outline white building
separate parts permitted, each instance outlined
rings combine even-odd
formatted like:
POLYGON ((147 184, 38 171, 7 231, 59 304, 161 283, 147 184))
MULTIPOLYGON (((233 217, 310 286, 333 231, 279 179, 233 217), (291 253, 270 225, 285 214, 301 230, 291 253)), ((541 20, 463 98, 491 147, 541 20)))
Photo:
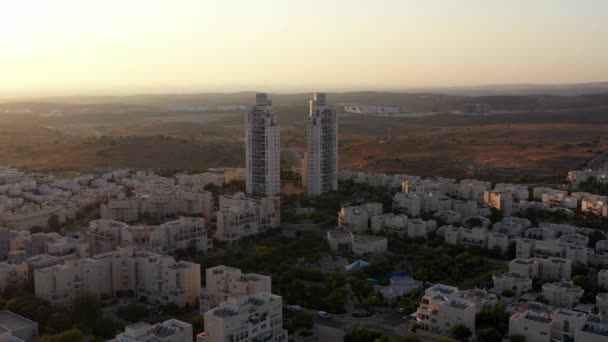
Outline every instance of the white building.
POLYGON ((416 314, 416 323, 418 328, 435 333, 444 335, 448 335, 450 328, 456 325, 463 325, 467 327, 472 331, 475 331, 475 317, 476 311, 475 304, 467 300, 455 296, 458 292, 458 288, 440 284, 435 284, 426 290, 416 314))
POLYGON ((217 219, 217 229, 215 235, 216 239, 232 244, 242 238, 259 234, 268 230, 277 228, 281 225, 280 208, 280 197, 269 197, 256 200, 253 205, 241 207, 234 207, 218 211, 216 215, 217 219))
POLYGON ((38 323, 14 313, 10 311, 5 310, 0 312, 0 340, 8 342, 35 342, 38 338, 38 323))
POLYGON ((532 258, 527 259, 517 258, 509 262, 509 273, 513 273, 533 279, 541 279, 545 281, 554 281, 571 280, 572 263, 567 259, 552 257, 546 259, 532 258))
POLYGON ((363 205, 347 207, 343 207, 339 213, 338 218, 338 226, 343 229, 349 230, 355 233, 362 233, 369 228, 369 222, 371 217, 381 215, 383 212, 382 203, 370 202, 363 205))
POLYGON ((410 217, 419 217, 422 211, 421 202, 421 197, 414 193, 402 192, 396 192, 393 197, 393 210, 400 211, 410 217))
POLYGON ((306 185, 308 195, 312 197, 317 196, 326 192, 338 190, 338 122, 337 113, 332 107, 327 105, 324 93, 315 93, 313 98, 310 102, 310 106, 307 130, 307 149, 302 166, 302 183, 306 185))
POLYGON ((579 303, 585 291, 580 287, 575 285, 570 281, 558 281, 560 282, 544 283, 542 287, 542 297, 551 305, 561 307, 572 308, 579 303))
POLYGON ((246 188, 249 195, 260 197, 274 196, 280 193, 280 129, 278 121, 272 110, 272 104, 266 93, 258 93, 256 96, 256 104, 246 113, 245 120, 245 135, 246 167, 247 171, 246 178, 246 188))
POLYGON ((354 235, 350 231, 346 230, 328 230, 326 236, 327 240, 331 250, 336 251, 341 249, 345 249, 350 250, 352 247, 352 243, 354 235))
POLYGON ((510 215, 513 211, 513 196, 512 192, 506 191, 502 191, 495 190, 491 191, 484 191, 484 203, 489 206, 501 211, 504 215, 510 215))
POLYGON ((205 342, 225 342, 229 341, 250 342, 258 341, 279 342, 287 341, 287 331, 283 328, 282 297, 267 292, 248 295, 237 295, 229 297, 227 301, 208 311, 204 314, 205 326, 205 342))
POLYGON ((67 306, 80 294, 86 291, 97 294, 101 297, 113 297, 121 294, 132 295, 138 298, 146 298, 147 302, 162 304, 174 303, 180 307, 197 305, 200 295, 200 268, 198 264, 182 261, 177 262, 169 256, 140 251, 136 252, 133 246, 118 247, 115 252, 97 255, 91 258, 76 259, 68 259, 62 264, 35 270, 34 275, 35 292, 37 296, 54 304, 67 306))
POLYGON ((29 278, 29 269, 27 263, 23 262, 16 264, 10 264, 7 262, 0 262, 0 292, 3 292, 8 289, 22 289, 29 278))
POLYGON ((527 292, 532 291, 533 287, 533 283, 531 278, 515 273, 504 273, 497 275, 493 276, 494 290, 497 293, 501 294, 506 291, 511 291, 516 296, 520 296, 527 292))
POLYGON ((369 254, 373 255, 386 253, 387 249, 387 238, 375 236, 355 235, 352 240, 352 252, 357 255, 365 255, 369 254))
MULTIPOLYGON (((509 336, 523 336, 527 342, 573 341, 580 341, 574 337, 576 332, 581 330, 584 326, 587 319, 587 315, 583 313, 569 310, 563 308, 555 309, 536 304, 537 305, 523 305, 510 316, 509 323, 509 336)), ((579 342, 587 342, 588 340, 584 339, 579 342)))
POLYGON ((111 342, 193 342, 193 329, 191 325, 185 322, 175 319, 171 319, 160 323, 152 324, 145 322, 139 322, 126 326, 124 332, 117 335, 111 342))
POLYGON ((271 293, 271 277, 253 273, 243 274, 240 269, 223 265, 219 265, 205 270, 205 282, 206 286, 201 293, 200 309, 202 313, 227 301, 230 296, 235 295, 248 295, 263 292, 271 293))

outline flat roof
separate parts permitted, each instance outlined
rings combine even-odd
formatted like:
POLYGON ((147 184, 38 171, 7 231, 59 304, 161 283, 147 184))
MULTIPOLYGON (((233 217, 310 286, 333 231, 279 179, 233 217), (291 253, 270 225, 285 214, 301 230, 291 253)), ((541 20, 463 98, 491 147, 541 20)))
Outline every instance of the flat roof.
POLYGON ((37 323, 31 320, 26 318, 7 310, 2 310, 4 311, 0 311, 0 326, 9 330, 13 331, 21 329, 25 327, 37 326, 37 323))

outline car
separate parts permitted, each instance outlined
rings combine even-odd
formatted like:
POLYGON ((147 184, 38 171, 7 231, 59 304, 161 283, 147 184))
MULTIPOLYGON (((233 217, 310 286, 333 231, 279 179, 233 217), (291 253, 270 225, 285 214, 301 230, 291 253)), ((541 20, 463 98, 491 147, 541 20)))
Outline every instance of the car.
POLYGON ((396 310, 398 314, 399 313, 403 313, 405 312, 405 308, 401 307, 396 310))
POLYGON ((300 312, 304 309, 299 305, 290 305, 289 307, 288 305, 288 310, 296 312, 300 312))
POLYGON ((328 313, 324 311, 318 311, 317 314, 317 316, 323 319, 330 319, 331 317, 332 316, 328 313))
POLYGON ((359 318, 363 318, 370 317, 371 315, 371 313, 365 310, 358 310, 352 313, 352 317, 359 318))

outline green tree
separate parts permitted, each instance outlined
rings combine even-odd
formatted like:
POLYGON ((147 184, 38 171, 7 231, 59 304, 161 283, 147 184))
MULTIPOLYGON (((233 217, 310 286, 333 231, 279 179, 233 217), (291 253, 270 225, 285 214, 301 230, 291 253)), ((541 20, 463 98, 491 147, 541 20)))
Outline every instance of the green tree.
POLYGON ((85 337, 82 331, 81 331, 77 329, 72 329, 60 333, 52 337, 52 341, 55 342, 83 342, 85 341, 85 337))
POLYGON ((164 310, 165 313, 171 316, 176 316, 180 314, 181 312, 181 310, 177 304, 173 303, 168 303, 170 304, 165 305, 164 310))
POLYGON ((89 329, 93 328, 97 320, 101 315, 101 303, 98 296, 96 294, 88 292, 84 292, 74 299, 72 306, 72 310, 75 320, 83 325, 89 329))
POLYGON ((107 318, 102 318, 97 320, 92 328, 92 333, 96 336, 103 338, 104 340, 113 338, 115 335, 123 329, 123 326, 119 323, 111 319, 107 318))
POLYGON ((61 228, 61 223, 59 218, 56 214, 52 214, 47 221, 47 226, 48 224, 49 229, 55 232, 59 232, 61 228))
POLYGON ((116 314, 119 317, 127 321, 132 322, 138 322, 147 316, 147 311, 144 305, 137 303, 132 303, 125 305, 121 306, 117 309, 116 314))
POLYGON ((295 314, 292 320, 294 325, 294 330, 308 329, 312 329, 314 325, 314 318, 312 314, 305 312, 297 312, 299 313, 295 314))
POLYGON ((462 324, 458 324, 456 325, 455 325, 449 329, 450 337, 460 341, 465 341, 469 339, 472 335, 472 331, 466 326, 462 324))
POLYGON ((392 340, 386 336, 383 332, 375 329, 371 329, 363 326, 358 326, 352 330, 347 333, 344 337, 343 341, 346 342, 389 342, 392 340))
POLYGON ((198 334, 204 331, 204 317, 200 315, 196 315, 198 316, 193 317, 190 322, 193 328, 194 333, 197 334, 198 334))
POLYGON ((483 342, 487 342, 502 341, 503 337, 503 336, 497 329, 491 328, 486 328, 484 329, 480 329, 477 333, 477 341, 483 342))

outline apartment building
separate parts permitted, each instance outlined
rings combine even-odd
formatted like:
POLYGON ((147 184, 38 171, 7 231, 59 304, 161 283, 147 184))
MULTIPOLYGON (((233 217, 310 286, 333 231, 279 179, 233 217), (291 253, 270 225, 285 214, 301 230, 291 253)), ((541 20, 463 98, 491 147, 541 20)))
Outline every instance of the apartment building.
POLYGON ((239 192, 232 194, 223 194, 219 196, 219 210, 224 210, 234 208, 244 208, 253 206, 257 203, 254 198, 248 197, 243 192, 239 192))
POLYGON ((540 279, 546 281, 555 281, 570 280, 572 268, 571 260, 554 257, 550 257, 545 259, 535 258, 530 258, 526 259, 520 258, 513 259, 509 264, 509 273, 513 273, 533 279, 540 279))
POLYGON ((523 276, 517 273, 502 273, 504 274, 494 275, 493 277, 494 291, 499 294, 501 294, 506 291, 514 292, 515 296, 520 296, 527 292, 532 291, 533 287, 532 279, 526 276, 523 276))
POLYGON ((509 191, 494 190, 492 191, 484 191, 484 204, 485 204, 500 211, 505 215, 510 215, 514 212, 513 205, 513 193, 509 191))
MULTIPOLYGON (((465 179, 457 183, 452 183, 449 192, 453 196, 462 199, 475 201, 475 202, 480 204, 483 203, 483 196, 484 192, 491 189, 491 182, 487 182, 476 180, 469 179, 465 179)), ((465 215, 468 216, 473 216, 471 215, 465 215)))
POLYGON ((414 193, 402 192, 396 192, 393 197, 393 210, 398 211, 403 213, 409 217, 417 217, 421 215, 422 211, 422 203, 420 196, 414 193))
POLYGON ((122 222, 110 220, 97 220, 91 221, 89 225, 88 236, 90 237, 93 254, 105 253, 113 250, 120 245, 127 243, 134 245, 137 249, 153 251, 159 253, 172 253, 179 249, 183 250, 193 248, 200 253, 207 252, 212 246, 212 240, 207 237, 206 219, 195 217, 180 217, 176 220, 170 221, 157 226, 153 226, 139 225, 131 226, 122 222))
POLYGON ((368 229, 371 217, 381 215, 383 212, 383 208, 381 203, 374 202, 370 202, 359 206, 342 207, 338 215, 338 225, 341 229, 345 229, 357 233, 362 233, 368 229))
POLYGON ((265 197, 278 195, 280 192, 280 127, 277 119, 272 110, 272 102, 265 93, 256 93, 256 104, 247 111, 245 118, 245 139, 246 161, 246 184, 247 194, 256 197, 265 197))
POLYGON ((514 184, 508 183, 496 183, 494 189, 495 191, 502 192, 507 192, 512 194, 512 198, 516 200, 528 200, 530 196, 529 188, 525 185, 514 184))
POLYGON ((315 93, 310 103, 309 114, 307 128, 307 150, 305 154, 302 166, 302 183, 306 185, 307 189, 307 194, 312 197, 317 196, 326 192, 338 190, 338 116, 336 111, 330 106, 326 104, 326 97, 324 93, 315 93))
POLYGON ((438 211, 433 214, 434 219, 440 220, 448 224, 454 224, 462 222, 462 218, 461 214, 455 211, 449 210, 446 210, 442 211, 438 211))
POLYGON ((160 323, 152 324, 145 322, 139 322, 131 324, 125 327, 125 331, 117 335, 113 340, 109 340, 109 342, 149 342, 153 341, 158 342, 193 342, 193 329, 191 324, 175 319, 170 319, 160 323))
POLYGON ((468 327, 471 331, 475 331, 475 317, 476 311, 475 304, 465 299, 456 297, 459 290, 455 287, 439 284, 435 284, 426 290, 419 307, 416 312, 416 326, 420 329, 443 335, 448 335, 451 327, 461 324, 468 327))
POLYGON ((542 296, 548 304, 559 307, 572 308, 579 303, 585 291, 580 287, 575 285, 570 281, 563 281, 548 283, 544 283, 542 287, 542 296))
POLYGON ((582 243, 589 238, 575 235, 563 235, 565 243, 560 240, 549 240, 549 241, 529 239, 525 238, 516 240, 516 258, 545 258, 552 257, 568 259, 573 264, 588 265, 588 260, 589 252, 588 248, 579 246, 579 243, 582 243), (576 243, 571 243, 574 241, 579 241, 576 243))
POLYGON ((24 262, 13 264, 6 262, 0 262, 0 292, 4 293, 3 292, 8 289, 22 289, 29 278, 29 271, 28 264, 24 262))
POLYGON ((252 273, 246 274, 242 273, 240 269, 223 265, 219 265, 205 270, 205 287, 201 293, 200 308, 201 313, 219 305, 227 300, 231 295, 247 295, 264 292, 270 293, 272 284, 269 276, 252 273))
POLYGON ((287 331, 283 329, 282 304, 282 297, 267 292, 255 293, 256 294, 230 296, 227 301, 204 313, 205 327, 205 342, 224 342, 228 341, 251 342, 257 341, 280 342, 287 341, 287 331))
POLYGON ((470 228, 470 229, 462 227, 446 226, 441 228, 444 233, 444 243, 451 245, 473 246, 483 248, 490 250, 499 250, 503 253, 507 251, 509 244, 509 237, 505 234, 489 231, 484 228, 470 228))
POLYGON ((603 269, 598 271, 597 279, 597 283, 598 287, 604 290, 608 290, 608 269, 603 269))
POLYGON ((100 206, 101 216, 102 219, 130 222, 138 221, 142 215, 147 214, 159 217, 182 214, 193 215, 201 215, 208 219, 212 218, 213 210, 213 198, 212 193, 197 187, 173 187, 163 190, 154 187, 151 192, 139 194, 135 197, 128 198, 123 195, 119 195, 100 206))
POLYGON ((174 303, 181 307, 189 305, 193 306, 197 304, 200 296, 200 265, 184 261, 176 262, 172 257, 143 251, 136 252, 134 246, 123 246, 113 252, 97 255, 91 258, 81 258, 67 259, 61 264, 35 270, 34 275, 35 292, 37 296, 54 304, 67 306, 80 294, 86 291, 95 293, 102 297, 113 297, 117 295, 132 295, 138 298, 145 298, 152 303, 165 304, 174 303))
POLYGON ((342 249, 351 250, 352 246, 352 243, 354 236, 350 231, 346 230, 328 230, 326 236, 327 240, 331 250, 336 251, 342 249))
POLYGON ((556 309, 541 305, 523 305, 511 315, 509 321, 509 336, 523 336, 526 341, 533 342, 569 341, 586 342, 589 340, 579 340, 575 339, 577 331, 582 330, 587 321, 587 315, 583 313, 570 310, 563 308, 556 309))
POLYGON ((492 230, 498 232, 505 234, 511 237, 521 236, 524 231, 531 226, 531 222, 527 219, 510 216, 505 216, 501 221, 497 222, 492 226, 492 230))
POLYGON ((384 237, 372 236, 358 235, 354 235, 351 245, 353 253, 357 255, 373 255, 382 254, 387 252, 387 244, 388 240, 384 237))
POLYGON ((253 206, 235 207, 219 210, 216 215, 217 219, 217 229, 215 234, 215 238, 221 241, 227 242, 231 244, 236 242, 242 238, 255 235, 268 230, 277 228, 281 225, 280 210, 280 197, 269 197, 256 200, 253 206))

